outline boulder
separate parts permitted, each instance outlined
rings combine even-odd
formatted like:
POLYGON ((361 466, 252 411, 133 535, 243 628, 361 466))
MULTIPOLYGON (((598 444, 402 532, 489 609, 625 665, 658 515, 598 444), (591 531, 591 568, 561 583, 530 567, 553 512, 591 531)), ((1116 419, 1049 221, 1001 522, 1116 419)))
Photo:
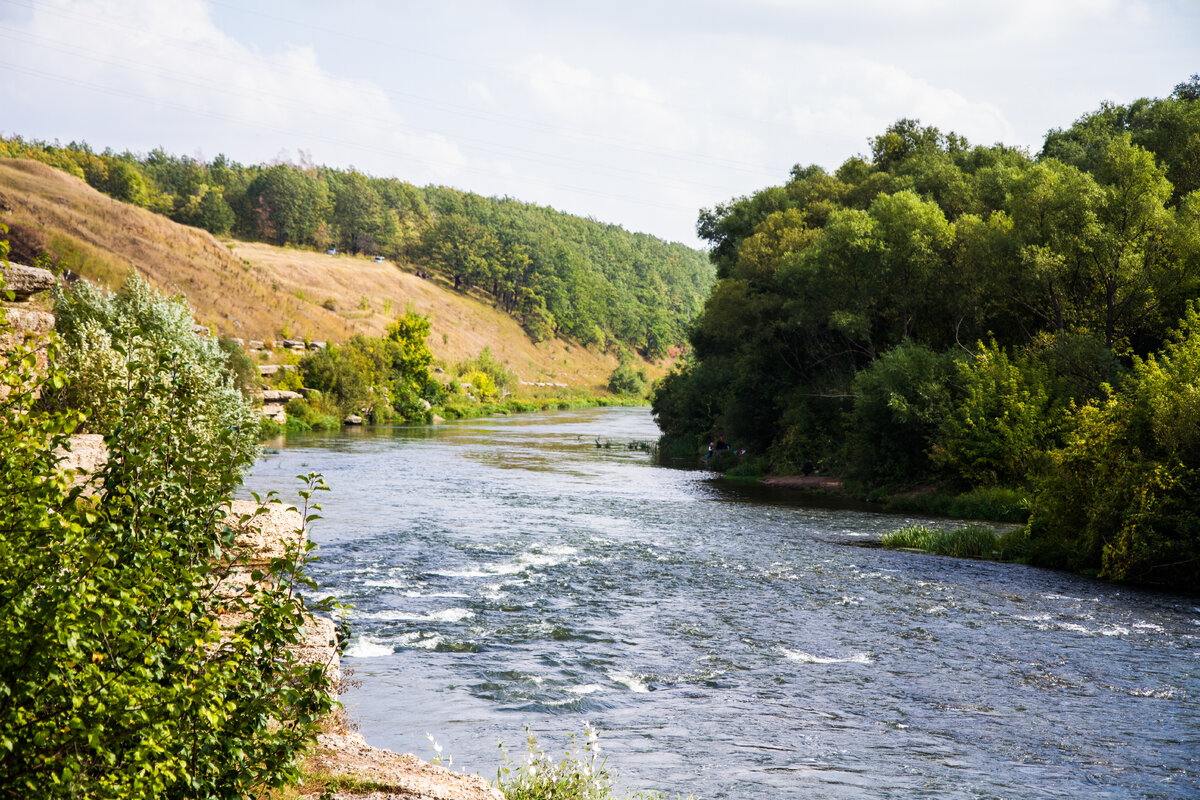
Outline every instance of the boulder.
POLYGON ((268 389, 263 392, 263 399, 264 403, 285 403, 291 400, 299 399, 303 396, 297 392, 286 390, 272 389, 268 389))
POLYGON ((298 348, 305 349, 305 343, 303 340, 285 339, 282 344, 283 348, 293 349, 298 348))
POLYGON ((14 293, 16 302, 24 302, 32 295, 51 288, 56 285, 56 280, 53 274, 46 269, 38 268, 13 263, 5 267, 0 264, 0 274, 3 278, 4 284, 3 289, 14 293))
POLYGON ((211 337, 211 329, 207 326, 197 324, 193 324, 192 327, 193 333, 200 337, 207 338, 211 337))
POLYGON ((423 398, 418 398, 418 403, 424 411, 428 411, 432 409, 432 404, 427 400, 423 398))
POLYGON ((261 410, 262 416, 271 420, 279 424, 286 424, 287 418, 286 412, 282 404, 264 404, 261 410))
POLYGON ((313 341, 308 344, 309 349, 314 351, 321 350, 326 348, 326 342, 322 341, 313 341))
POLYGON ((35 340, 44 341, 49 333, 54 328, 55 320, 53 314, 25 307, 8 306, 2 312, 6 323, 0 327, 0 351, 8 350, 17 345, 35 340))
POLYGON ((287 546, 301 546, 305 541, 302 516, 295 508, 279 503, 266 503, 264 513, 256 515, 259 505, 255 500, 232 500, 226 520, 236 533, 234 547, 247 549, 247 564, 266 565, 274 558, 283 556, 287 546), (250 516, 245 522, 240 519, 244 516, 250 516))
POLYGON ((260 375, 264 377, 274 375, 280 371, 280 365, 260 365, 259 367, 260 375))
POLYGON ((264 342, 260 340, 250 340, 248 343, 248 349, 253 351, 258 350, 262 350, 264 347, 264 342))
POLYGON ((350 414, 343 420, 344 424, 349 425, 363 425, 363 419, 360 415, 350 414))

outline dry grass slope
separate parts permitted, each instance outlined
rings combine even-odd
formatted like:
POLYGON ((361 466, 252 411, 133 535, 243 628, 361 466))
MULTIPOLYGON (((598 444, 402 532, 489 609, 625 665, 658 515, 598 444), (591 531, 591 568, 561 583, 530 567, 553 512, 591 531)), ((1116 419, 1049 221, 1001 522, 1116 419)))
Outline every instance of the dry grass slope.
MULTIPOLYGON (((22 225, 40 232, 54 251, 69 258, 73 269, 90 280, 115 288, 134 268, 162 292, 186 295, 199 321, 221 334, 246 339, 302 338, 338 342, 358 333, 378 336, 395 316, 410 308, 431 318, 433 333, 429 341, 436 357, 451 362, 474 356, 486 345, 524 381, 567 383, 572 389, 601 389, 616 364, 615 357, 559 341, 534 344, 514 320, 481 299, 457 293, 438 281, 421 279, 405 268, 360 257, 334 256, 257 244, 219 241, 205 231, 180 225, 156 214, 108 198, 72 176, 34 161, 0 158, 0 222, 22 225)), ((663 368, 647 365, 651 376, 662 374, 663 368)))

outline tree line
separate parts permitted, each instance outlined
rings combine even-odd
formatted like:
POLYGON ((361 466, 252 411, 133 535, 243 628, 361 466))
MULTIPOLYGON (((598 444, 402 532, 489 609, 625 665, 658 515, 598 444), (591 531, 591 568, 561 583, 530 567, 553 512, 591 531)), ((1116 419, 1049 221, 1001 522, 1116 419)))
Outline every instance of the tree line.
POLYGON ((1027 501, 1032 512, 1027 529, 1033 560, 1129 579, 1195 588, 1200 585, 1200 522, 1186 499, 1200 477, 1200 321, 1194 301, 1200 294, 1200 77, 1193 76, 1167 97, 1104 105, 1066 128, 1051 130, 1037 155, 1004 145, 973 146, 963 138, 905 118, 870 141, 870 155, 851 157, 831 174, 818 166, 794 167, 787 182, 700 212, 697 231, 709 244, 719 280, 690 334, 694 357, 657 386, 653 408, 668 444, 690 454, 720 433, 750 450, 758 468, 797 473, 807 461, 843 476, 864 495, 928 484, 953 492, 1006 490, 1027 501))
POLYGON ((535 340, 559 337, 603 347, 624 345, 656 360, 682 342, 714 280, 713 268, 701 252, 683 245, 509 198, 490 198, 441 186, 418 187, 394 178, 380 178, 308 162, 243 165, 221 155, 209 161, 154 150, 147 154, 96 152, 86 143, 53 144, 14 137, 0 140, 0 157, 33 158, 73 174, 105 194, 219 235, 286 245, 384 256, 439 272, 461 290, 482 292, 522 323, 535 340))

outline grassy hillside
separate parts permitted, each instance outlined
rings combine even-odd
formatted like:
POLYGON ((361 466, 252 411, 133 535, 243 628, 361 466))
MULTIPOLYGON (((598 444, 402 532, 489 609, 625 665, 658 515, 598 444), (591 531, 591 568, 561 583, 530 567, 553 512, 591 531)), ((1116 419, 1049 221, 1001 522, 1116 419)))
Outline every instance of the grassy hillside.
MULTIPOLYGON (((597 389, 607 381, 617 357, 555 339, 535 344, 513 318, 475 297, 457 292, 439 281, 422 279, 393 262, 375 263, 366 257, 332 256, 260 244, 220 241, 202 230, 181 225, 152 212, 113 199, 91 188, 82 180, 44 164, 24 159, 0 159, 0 221, 11 226, 15 260, 25 260, 44 249, 50 251, 69 269, 96 283, 116 287, 134 268, 163 292, 184 294, 195 310, 197 319, 221 334, 244 339, 308 338, 337 342, 357 333, 380 335, 391 318, 409 308, 430 317, 433 331, 429 344, 437 358, 450 362, 474 356, 486 345, 524 381, 565 383, 574 388, 597 389)), ((648 367, 651 375, 661 373, 661 368, 648 367)))

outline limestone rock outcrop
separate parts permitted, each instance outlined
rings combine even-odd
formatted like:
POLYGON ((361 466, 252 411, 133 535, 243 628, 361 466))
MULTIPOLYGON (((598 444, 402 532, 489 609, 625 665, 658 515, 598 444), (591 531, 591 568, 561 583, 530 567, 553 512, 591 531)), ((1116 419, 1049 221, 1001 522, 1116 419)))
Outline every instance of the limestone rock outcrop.
POLYGON ((17 302, 27 301, 32 295, 48 290, 56 285, 56 280, 53 274, 45 269, 11 263, 6 267, 0 264, 0 276, 3 280, 4 290, 13 293, 17 302))

